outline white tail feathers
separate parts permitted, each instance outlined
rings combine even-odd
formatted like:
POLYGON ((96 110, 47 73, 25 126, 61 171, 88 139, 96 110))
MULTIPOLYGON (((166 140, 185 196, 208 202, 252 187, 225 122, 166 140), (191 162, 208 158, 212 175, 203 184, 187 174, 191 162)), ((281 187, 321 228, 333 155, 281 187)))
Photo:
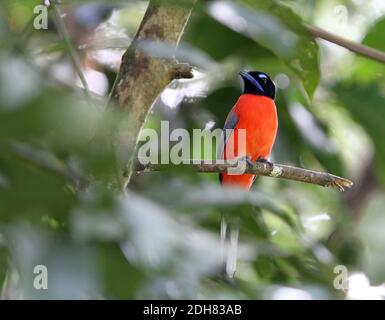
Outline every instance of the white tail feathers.
POLYGON ((226 270, 226 274, 229 278, 233 278, 235 274, 236 270, 237 258, 238 242, 239 228, 239 218, 232 218, 228 225, 227 221, 226 223, 226 218, 222 214, 220 236, 221 234, 221 246, 222 260, 226 270))

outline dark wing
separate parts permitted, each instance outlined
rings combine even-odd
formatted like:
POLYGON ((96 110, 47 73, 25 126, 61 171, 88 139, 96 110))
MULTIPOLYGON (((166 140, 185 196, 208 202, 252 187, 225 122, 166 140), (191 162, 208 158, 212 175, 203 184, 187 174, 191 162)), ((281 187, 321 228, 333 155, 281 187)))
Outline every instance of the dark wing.
POLYGON ((232 111, 231 111, 228 116, 226 120, 218 146, 217 151, 217 159, 223 159, 223 156, 224 148, 227 142, 231 135, 226 135, 226 130, 233 130, 239 121, 239 116, 238 118, 237 114, 232 111))

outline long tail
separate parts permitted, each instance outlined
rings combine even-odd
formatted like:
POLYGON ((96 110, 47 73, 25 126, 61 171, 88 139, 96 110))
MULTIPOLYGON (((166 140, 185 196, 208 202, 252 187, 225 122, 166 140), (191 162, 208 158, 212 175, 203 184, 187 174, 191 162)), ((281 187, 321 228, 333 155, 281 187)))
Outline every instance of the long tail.
POLYGON ((221 238, 221 243, 222 259, 225 270, 227 277, 232 278, 234 277, 236 271, 237 257, 238 246, 239 224, 239 217, 235 217, 237 218, 231 217, 228 223, 224 214, 222 214, 221 221, 221 228, 220 232, 221 238))

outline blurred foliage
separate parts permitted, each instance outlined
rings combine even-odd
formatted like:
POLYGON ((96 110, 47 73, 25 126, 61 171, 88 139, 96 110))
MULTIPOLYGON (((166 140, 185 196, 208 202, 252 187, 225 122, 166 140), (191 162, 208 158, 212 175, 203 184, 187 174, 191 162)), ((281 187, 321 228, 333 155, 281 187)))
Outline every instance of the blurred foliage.
MULTIPOLYGON (((384 66, 372 61, 365 59, 361 58, 357 58, 357 63, 354 69, 354 77, 360 82, 365 82, 384 81, 383 77, 385 70, 384 66)), ((383 33, 385 29, 385 19, 383 18, 377 20, 368 32, 362 42, 364 44, 374 48, 383 51, 385 50, 385 45, 383 39, 383 33)))
MULTIPOLYGON (((310 35, 300 19, 290 8, 282 5, 275 1, 256 1, 242 0, 241 3, 244 3, 257 10, 246 20, 249 22, 248 28, 257 41, 272 51, 278 57, 283 60, 294 73, 298 76, 310 97, 312 96, 318 84, 319 79, 318 58, 318 47, 315 41, 310 35), (261 27, 263 27, 264 32, 261 32, 261 27)), ((246 14, 246 10, 242 9, 246 14)))
MULTIPOLYGON (((338 54, 335 47, 312 39, 303 25, 334 18, 335 5, 346 6, 352 22, 360 10, 357 1, 247 1, 197 1, 176 56, 194 66, 195 79, 174 81, 160 96, 145 127, 160 131, 160 120, 170 120, 171 129, 220 128, 241 92, 238 72, 241 68, 263 70, 271 75, 278 87, 277 103, 280 128, 272 159, 276 161, 353 177, 356 187, 345 194, 315 186, 261 177, 249 193, 221 188, 216 174, 199 174, 173 166, 164 172, 149 172, 135 175, 125 196, 116 191, 118 172, 115 152, 109 141, 109 131, 118 125, 121 114, 105 106, 124 48, 128 46, 144 14, 147 1, 78 1, 66 0, 59 6, 71 41, 78 55, 92 93, 88 98, 80 87, 76 69, 71 63, 59 26, 50 21, 48 30, 33 30, 33 8, 42 1, 28 0, 3 0, 0 9, 0 188, 0 284, 2 298, 69 298, 84 299, 121 298, 125 299, 146 298, 238 298, 261 299, 306 298, 332 299, 352 296, 334 288, 334 266, 345 263, 351 272, 363 272, 374 285, 384 283, 383 232, 385 225, 383 216, 385 165, 383 110, 385 76, 384 66, 364 58, 338 54), (223 277, 219 228, 222 214, 229 218, 240 217, 238 269, 233 284, 223 277), (49 273, 49 290, 34 290, 34 266, 46 265, 49 273), (374 181, 368 181, 369 169, 374 167, 374 181), (351 59, 346 67, 346 56, 351 59)), ((366 26, 361 30, 363 43, 384 51, 385 19, 380 17, 372 24, 376 9, 370 1, 364 4, 366 26)), ((371 297, 371 286, 360 288, 363 297, 371 297)))

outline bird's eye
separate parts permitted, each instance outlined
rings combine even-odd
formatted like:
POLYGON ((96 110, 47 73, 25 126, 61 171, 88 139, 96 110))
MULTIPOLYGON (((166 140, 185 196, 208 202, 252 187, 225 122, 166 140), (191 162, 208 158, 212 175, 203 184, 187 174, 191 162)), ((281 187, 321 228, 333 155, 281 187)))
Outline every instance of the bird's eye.
POLYGON ((260 74, 259 77, 260 80, 262 80, 262 83, 265 84, 267 83, 267 76, 263 74, 260 74))
POLYGON ((264 85, 266 85, 267 81, 267 78, 262 77, 261 79, 260 77, 260 82, 264 85))

